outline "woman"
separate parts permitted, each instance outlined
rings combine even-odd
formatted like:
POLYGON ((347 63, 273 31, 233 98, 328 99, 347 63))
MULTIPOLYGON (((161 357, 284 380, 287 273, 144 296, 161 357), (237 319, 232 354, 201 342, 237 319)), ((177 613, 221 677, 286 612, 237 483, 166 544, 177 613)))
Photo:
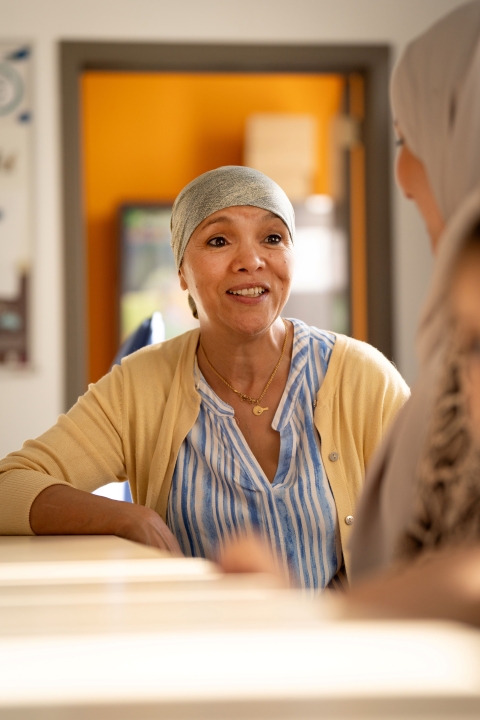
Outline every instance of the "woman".
POLYGON ((199 320, 200 329, 130 355, 95 385, 49 431, 0 462, 0 532, 7 534, 112 534, 186 554, 213 558, 228 539, 254 530, 277 552, 300 584, 308 588, 325 588, 348 561, 346 547, 356 500, 362 486, 364 468, 392 418, 407 397, 407 387, 391 364, 374 348, 346 337, 310 328, 296 320, 282 320, 280 314, 289 296, 293 269, 294 211, 284 192, 271 180, 255 170, 241 167, 225 167, 206 173, 187 185, 175 201, 172 216, 172 245, 182 288, 188 290, 191 308, 199 320), (129 478, 134 506, 87 494, 104 483, 129 478))
POLYGON ((439 314, 444 316, 444 322, 453 326, 452 340, 455 371, 452 376, 450 362, 439 375, 434 394, 435 400, 433 417, 429 427, 427 450, 422 459, 431 472, 424 472, 416 497, 419 505, 414 507, 414 520, 426 513, 431 521, 429 529, 432 533, 437 522, 436 509, 441 516, 441 542, 423 544, 421 556, 417 552, 415 561, 393 566, 390 572, 359 584, 346 596, 344 608, 351 615, 422 617, 453 619, 480 625, 480 590, 477 579, 480 572, 480 416, 480 188, 468 197, 448 229, 443 240, 448 248, 438 257, 431 292, 431 301, 435 300, 439 314), (436 472, 432 472, 432 458, 443 459, 453 457, 453 464, 441 462, 436 472), (454 398, 454 402, 446 402, 445 398, 454 398))
MULTIPOLYGON (((444 18, 411 44, 400 59, 392 77, 392 105, 400 146, 397 168, 398 181, 406 196, 414 200, 424 219, 439 263, 451 252, 451 235, 445 229, 463 202, 480 182, 480 2, 475 1, 462 6, 444 18)), ((395 559, 406 559, 427 549, 441 545, 446 539, 442 524, 446 516, 430 490, 435 483, 441 488, 443 470, 448 463, 452 472, 461 473, 462 448, 456 444, 454 437, 458 430, 454 423, 449 425, 451 443, 447 454, 432 461, 431 444, 436 439, 427 430, 435 406, 443 416, 444 422, 455 414, 454 382, 456 359, 451 354, 450 324, 442 311, 441 288, 436 284, 422 315, 418 342, 421 370, 410 401, 400 415, 370 469, 365 494, 360 505, 352 545, 352 566, 354 579, 389 566, 395 559), (444 362, 449 365, 444 378, 444 393, 440 399, 435 394, 444 362), (422 488, 428 488, 424 497, 422 488)))

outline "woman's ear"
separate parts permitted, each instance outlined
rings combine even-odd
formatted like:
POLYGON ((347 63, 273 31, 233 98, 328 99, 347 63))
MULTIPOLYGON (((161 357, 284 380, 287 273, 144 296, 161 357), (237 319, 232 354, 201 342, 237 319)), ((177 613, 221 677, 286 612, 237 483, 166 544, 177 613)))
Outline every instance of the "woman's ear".
POLYGON ((188 290, 188 286, 185 279, 182 266, 181 266, 178 272, 179 279, 180 281, 180 285, 182 290, 188 290))

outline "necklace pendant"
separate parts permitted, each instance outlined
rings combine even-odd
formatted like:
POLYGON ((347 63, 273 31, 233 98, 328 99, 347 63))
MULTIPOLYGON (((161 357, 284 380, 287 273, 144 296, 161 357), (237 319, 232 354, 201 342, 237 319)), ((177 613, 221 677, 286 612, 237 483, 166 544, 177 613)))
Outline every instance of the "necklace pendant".
POLYGON ((258 404, 253 407, 253 411, 252 409, 254 415, 259 416, 265 411, 268 410, 268 407, 262 407, 258 404))

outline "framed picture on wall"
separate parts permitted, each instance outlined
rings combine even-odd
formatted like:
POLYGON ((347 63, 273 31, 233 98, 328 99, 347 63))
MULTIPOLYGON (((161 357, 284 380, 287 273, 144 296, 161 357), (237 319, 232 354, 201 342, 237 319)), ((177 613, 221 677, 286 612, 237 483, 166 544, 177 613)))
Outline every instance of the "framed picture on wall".
POLYGON ((0 42, 0 367, 25 367, 30 359, 29 295, 32 273, 32 125, 31 50, 29 46, 16 43, 0 42))
POLYGON ((156 312, 160 312, 165 326, 165 340, 197 327, 198 323, 193 317, 188 304, 187 293, 181 290, 170 241, 171 204, 127 204, 120 207, 120 235, 121 239, 120 266, 120 296, 119 300, 120 336, 121 343, 138 328, 141 323, 156 312))

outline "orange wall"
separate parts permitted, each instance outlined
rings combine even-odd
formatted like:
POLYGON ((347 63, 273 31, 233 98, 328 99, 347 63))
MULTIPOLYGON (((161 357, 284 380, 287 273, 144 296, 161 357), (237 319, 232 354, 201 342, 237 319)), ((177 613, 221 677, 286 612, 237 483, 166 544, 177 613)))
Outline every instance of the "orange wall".
POLYGON ((242 164, 243 140, 246 118, 255 112, 282 112, 311 113, 318 118, 318 167, 314 192, 329 193, 328 150, 328 128, 331 119, 341 106, 344 83, 342 76, 279 74, 184 74, 88 72, 82 75, 84 190, 86 224, 87 228, 89 381, 95 381, 108 370, 118 344, 118 232, 116 219, 118 206, 125 201, 172 201, 185 184, 201 173, 224 164, 242 164))

